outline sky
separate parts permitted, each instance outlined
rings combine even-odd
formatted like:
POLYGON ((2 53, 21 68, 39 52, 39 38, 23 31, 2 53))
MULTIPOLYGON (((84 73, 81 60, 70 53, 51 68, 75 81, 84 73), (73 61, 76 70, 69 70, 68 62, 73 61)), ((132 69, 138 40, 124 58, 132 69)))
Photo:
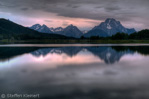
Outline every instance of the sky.
POLYGON ((24 26, 30 26, 37 23, 42 24, 40 25, 45 24, 49 27, 64 27, 64 28, 69 25, 72 24, 78 27, 79 29, 84 30, 88 30, 98 25, 102 22, 108 18, 114 18, 122 23, 125 27, 130 28, 135 28, 136 30, 147 29, 149 28, 149 5, 149 0, 0 0, 0 18, 5 18, 15 22, 24 26))

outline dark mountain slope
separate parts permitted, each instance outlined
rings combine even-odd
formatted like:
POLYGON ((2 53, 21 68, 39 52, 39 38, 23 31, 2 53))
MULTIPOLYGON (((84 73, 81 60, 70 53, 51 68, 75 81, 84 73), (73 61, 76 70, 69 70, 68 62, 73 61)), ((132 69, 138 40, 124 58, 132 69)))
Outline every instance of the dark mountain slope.
POLYGON ((11 21, 4 19, 0 19, 0 34, 3 35, 9 35, 9 37, 13 37, 18 39, 22 39, 20 40, 25 39, 60 39, 62 38, 63 39, 68 37, 62 35, 56 34, 51 34, 41 33, 39 32, 28 28, 17 24, 11 21))

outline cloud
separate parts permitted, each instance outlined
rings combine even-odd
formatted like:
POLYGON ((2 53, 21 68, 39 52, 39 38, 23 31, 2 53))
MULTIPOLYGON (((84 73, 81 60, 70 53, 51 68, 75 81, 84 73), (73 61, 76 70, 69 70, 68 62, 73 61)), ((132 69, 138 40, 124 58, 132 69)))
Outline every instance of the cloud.
POLYGON ((96 24, 97 25, 101 22, 97 21, 83 21, 94 25, 96 24))
POLYGON ((108 12, 118 11, 122 9, 118 6, 112 6, 110 7, 105 7, 104 9, 108 12))
POLYGON ((46 22, 54 22, 51 20, 43 20, 46 22))
POLYGON ((77 5, 68 4, 67 7, 75 8, 79 8, 81 6, 77 5))
POLYGON ((25 11, 29 10, 29 8, 21 8, 21 10, 25 11))
POLYGON ((51 17, 51 14, 49 13, 54 13, 57 17, 59 16, 73 18, 80 18, 98 20, 104 20, 107 18, 111 17, 126 23, 133 23, 137 24, 136 22, 140 23, 140 22, 144 24, 145 25, 140 28, 147 28, 147 27, 149 24, 147 20, 149 19, 149 14, 148 10, 149 8, 148 3, 149 5, 149 0, 76 0, 78 1, 74 0, 0 0, 0 9, 1 13, 3 11, 10 13, 12 13, 16 15, 20 15, 30 17, 51 17), (43 14, 39 13, 41 12, 45 14, 43 14))
POLYGON ((65 22, 65 20, 62 25, 63 26, 65 27, 69 25, 69 22, 65 22))

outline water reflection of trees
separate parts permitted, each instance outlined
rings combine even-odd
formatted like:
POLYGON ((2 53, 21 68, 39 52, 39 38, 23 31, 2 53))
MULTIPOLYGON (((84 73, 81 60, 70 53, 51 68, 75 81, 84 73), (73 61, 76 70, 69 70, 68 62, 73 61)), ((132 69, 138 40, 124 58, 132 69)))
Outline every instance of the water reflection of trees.
POLYGON ((0 60, 11 59, 9 58, 15 57, 19 55, 26 54, 24 53, 29 53, 38 49, 40 48, 30 47, 0 47, 0 60))
POLYGON ((112 48, 118 52, 122 51, 120 52, 124 51, 131 50, 129 51, 137 52, 143 55, 149 55, 149 46, 112 46, 112 48))

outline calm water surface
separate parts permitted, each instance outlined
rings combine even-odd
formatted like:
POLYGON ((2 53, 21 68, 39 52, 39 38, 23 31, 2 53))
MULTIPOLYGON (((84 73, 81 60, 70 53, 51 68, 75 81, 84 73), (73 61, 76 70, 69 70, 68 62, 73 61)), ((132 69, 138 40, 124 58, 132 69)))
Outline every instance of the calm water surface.
POLYGON ((49 45, 43 46, 45 45, 18 45, 16 46, 12 45, 6 46, 2 45, 0 48, 0 94, 40 94, 40 99, 149 99, 149 46, 147 45, 94 45, 57 45, 53 46, 49 45))

